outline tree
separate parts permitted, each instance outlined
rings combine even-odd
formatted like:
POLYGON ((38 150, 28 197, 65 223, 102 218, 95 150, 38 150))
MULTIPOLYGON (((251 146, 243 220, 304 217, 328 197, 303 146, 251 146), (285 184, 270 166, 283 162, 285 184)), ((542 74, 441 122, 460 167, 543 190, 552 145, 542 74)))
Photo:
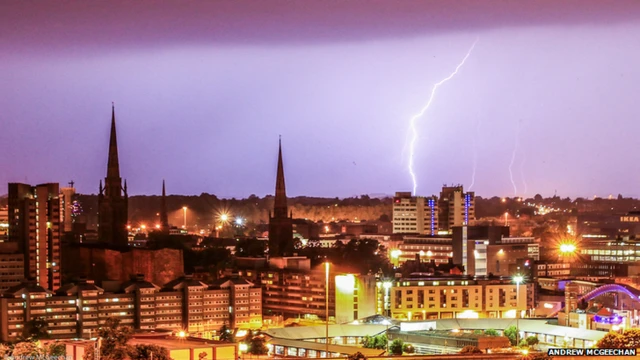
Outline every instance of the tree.
POLYGON ((488 329, 484 331, 484 335, 491 336, 500 336, 499 332, 497 330, 493 329, 488 329))
POLYGON ((233 342, 233 335, 226 323, 221 327, 220 332, 219 340, 225 342, 233 342))
POLYGON ((413 354, 415 352, 415 348, 410 344, 407 343, 403 344, 403 352, 409 354, 413 354))
POLYGON ((11 353, 11 349, 8 345, 0 343, 0 358, 4 359, 10 355, 11 353))
POLYGON ((12 354, 14 358, 25 358, 29 357, 32 358, 36 358, 42 355, 36 343, 32 341, 24 341, 16 344, 14 347, 12 354))
POLYGON ((389 347, 389 350, 391 354, 398 355, 402 355, 403 351, 403 346, 404 344, 402 340, 400 339, 397 339, 393 340, 389 347))
POLYGON ((375 337, 374 348, 377 349, 386 349, 388 345, 388 339, 386 334, 380 334, 375 337))
POLYGON ((129 357, 133 360, 147 360, 152 358, 155 360, 171 360, 168 349, 157 345, 142 344, 138 344, 129 348, 129 357))
POLYGON ((105 324, 98 329, 98 335, 101 339, 101 345, 100 349, 101 357, 107 358, 120 359, 124 358, 128 354, 127 344, 133 333, 133 328, 126 326, 120 326, 120 320, 116 318, 111 317, 106 319, 105 324))
POLYGON ((539 341, 538 337, 534 336, 530 336, 525 339, 526 343, 529 347, 532 347, 536 346, 539 342, 539 341))
POLYGON ((597 348, 622 348, 624 345, 624 338, 621 333, 613 332, 609 332, 595 344, 597 348))
POLYGON ((249 346, 249 353, 253 355, 267 355, 269 351, 267 346, 266 346, 264 338, 259 336, 256 336, 251 339, 249 346))
POLYGON ((348 356, 348 360, 366 360, 366 358, 362 353, 358 352, 354 353, 356 354, 352 354, 348 356))
POLYGON ((601 339, 596 343, 596 347, 601 348, 630 348, 635 349, 640 348, 640 329, 628 329, 621 334, 616 332, 610 332, 601 339))
POLYGON ((374 336, 370 336, 368 335, 363 338, 362 344, 364 348, 379 349, 386 349, 388 341, 386 334, 382 334, 380 335, 374 336))
POLYGON ((36 340, 49 338, 48 325, 47 321, 43 318, 36 318, 27 322, 24 327, 22 333, 22 337, 25 339, 32 339, 36 340))
POLYGON ((47 356, 52 357, 58 357, 65 356, 66 354, 66 348, 65 344, 56 341, 49 344, 48 345, 45 350, 47 356))
POLYGON ((504 336, 506 336, 510 341, 512 346, 515 345, 516 345, 517 331, 518 331, 515 325, 512 325, 510 326, 504 330, 504 336))
POLYGON ((482 350, 480 349, 476 346, 470 345, 466 345, 468 346, 464 346, 460 351, 461 355, 463 353, 467 354, 472 353, 470 354, 482 353, 482 350))

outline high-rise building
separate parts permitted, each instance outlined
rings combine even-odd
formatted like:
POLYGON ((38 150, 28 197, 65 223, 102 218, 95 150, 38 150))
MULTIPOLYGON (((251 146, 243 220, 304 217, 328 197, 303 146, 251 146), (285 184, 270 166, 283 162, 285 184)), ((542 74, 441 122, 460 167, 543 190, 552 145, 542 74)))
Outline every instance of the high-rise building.
POLYGON ((24 265, 24 254, 20 250, 17 242, 0 242, 0 293, 13 286, 21 284, 25 278, 24 265))
POLYGON ((438 230, 438 202, 436 197, 426 197, 414 196, 409 192, 397 192, 393 204, 393 233, 408 233, 426 235, 435 235, 438 230))
POLYGON ((5 207, 4 208, 0 208, 0 242, 4 242, 8 240, 8 230, 9 226, 8 215, 8 209, 9 208, 5 207))
POLYGON ((454 186, 443 186, 438 202, 438 223, 441 230, 450 232, 454 226, 458 226, 469 225, 475 218, 475 193, 471 192, 465 193, 461 184, 454 186))
POLYGON ((120 175, 116 133, 115 112, 114 106, 112 109, 112 116, 108 159, 107 174, 104 187, 100 184, 98 201, 99 223, 98 232, 99 242, 121 246, 128 246, 128 233, 127 229, 128 217, 128 197, 126 179, 123 187, 120 175))
POLYGON ((64 187, 60 189, 60 212, 62 228, 62 233, 73 232, 73 203, 76 192, 73 181, 69 183, 69 187, 64 187))
POLYGON ((292 214, 288 214, 287 199, 286 194, 284 173, 282 155, 281 142, 279 142, 279 148, 276 183, 274 207, 274 211, 269 217, 269 256, 273 257, 292 256, 294 248, 293 237, 293 223, 292 214))
POLYGON ((9 223, 9 241, 17 242, 21 251, 24 255, 24 277, 34 279, 38 285, 51 290, 59 288, 61 284, 60 243, 61 228, 60 217, 60 208, 59 185, 55 183, 42 184, 34 187, 30 185, 17 183, 9 183, 8 211, 9 223))

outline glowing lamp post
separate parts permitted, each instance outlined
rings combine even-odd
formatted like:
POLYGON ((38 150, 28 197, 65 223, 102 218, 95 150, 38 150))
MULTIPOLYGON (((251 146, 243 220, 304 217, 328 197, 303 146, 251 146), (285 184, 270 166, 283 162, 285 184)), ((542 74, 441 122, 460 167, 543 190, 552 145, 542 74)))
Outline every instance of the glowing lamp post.
POLYGON ((183 209, 183 228, 186 229, 187 221, 187 207, 185 206, 181 209, 183 209))
POLYGON ((329 277, 330 263, 325 261, 325 273, 326 277, 325 282, 325 315, 326 319, 325 338, 325 348, 326 358, 330 357, 329 354, 329 277))
POLYGON ((519 309, 519 289, 520 283, 522 283, 524 279, 525 278, 521 275, 517 275, 513 277, 513 281, 517 282, 516 283, 516 346, 518 345, 519 335, 519 316, 520 318, 519 309))

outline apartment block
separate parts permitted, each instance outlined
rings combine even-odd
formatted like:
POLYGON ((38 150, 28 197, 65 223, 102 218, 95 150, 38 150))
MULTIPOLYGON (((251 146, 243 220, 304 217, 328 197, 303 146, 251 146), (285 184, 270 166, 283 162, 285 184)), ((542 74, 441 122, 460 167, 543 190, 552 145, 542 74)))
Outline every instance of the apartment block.
POLYGON ((5 291, 10 288, 23 282, 24 278, 24 254, 19 249, 18 243, 12 242, 0 242, 0 293, 5 291))
POLYGON ((428 197, 414 196, 409 192, 397 192, 393 201, 393 213, 392 217, 393 227, 393 233, 401 233, 431 235, 435 235, 438 230, 438 201, 436 197, 428 197))
POLYGON ((163 329, 177 331, 184 331, 201 336, 211 336, 225 324, 231 328, 254 329, 262 326, 262 290, 244 279, 228 279, 209 285, 186 276, 172 281, 162 288, 145 280, 139 276, 120 284, 117 291, 106 291, 90 280, 86 280, 63 286, 54 293, 32 282, 23 283, 6 291, 0 299, 0 339, 5 342, 16 340, 21 334, 26 322, 38 318, 46 319, 51 337, 55 339, 76 338, 87 338, 95 336, 97 329, 109 318, 118 318, 122 324, 141 330, 163 329))
POLYGON ((475 220, 475 192, 469 192, 465 193, 462 185, 446 186, 442 188, 438 202, 438 222, 442 231, 451 231, 454 226, 463 226, 468 225, 475 220))
MULTIPOLYGON (((524 284, 518 285, 507 279, 492 279, 480 280, 464 277, 433 277, 431 278, 416 278, 402 279, 392 282, 388 291, 390 296, 391 316, 396 319, 409 320, 417 320, 463 318, 514 318, 519 312, 522 317, 527 310, 533 308, 533 284, 524 284)), ((378 296, 384 296, 384 292, 380 291, 378 296)))
POLYGON ((55 290, 61 286, 60 241, 61 233, 59 187, 57 183, 44 184, 35 186, 17 183, 10 183, 8 200, 9 242, 18 242, 21 251, 24 255, 24 277, 35 280, 41 286, 48 289, 55 290))

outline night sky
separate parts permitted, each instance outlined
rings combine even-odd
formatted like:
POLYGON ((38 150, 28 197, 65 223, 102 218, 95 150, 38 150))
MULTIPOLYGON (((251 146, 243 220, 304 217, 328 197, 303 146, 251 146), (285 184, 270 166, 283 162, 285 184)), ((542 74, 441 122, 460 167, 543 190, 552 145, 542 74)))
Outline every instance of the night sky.
POLYGON ((106 170, 111 101, 115 102, 121 170, 132 194, 159 194, 165 178, 169 194, 213 193, 224 197, 273 194, 275 183, 278 136, 282 137, 288 195, 341 197, 412 190, 408 168, 409 119, 426 104, 434 84, 450 75, 477 39, 477 44, 458 74, 439 88, 427 113, 415 123, 420 134, 416 144, 415 168, 419 195, 436 194, 443 183, 471 184, 475 159, 477 168, 473 190, 482 196, 532 196, 536 194, 570 196, 640 195, 638 137, 640 133, 640 0, 502 1, 357 1, 65 1, 5 1, 0 2, 0 185, 0 194, 6 193, 6 182, 75 182, 79 192, 96 193, 106 170))

